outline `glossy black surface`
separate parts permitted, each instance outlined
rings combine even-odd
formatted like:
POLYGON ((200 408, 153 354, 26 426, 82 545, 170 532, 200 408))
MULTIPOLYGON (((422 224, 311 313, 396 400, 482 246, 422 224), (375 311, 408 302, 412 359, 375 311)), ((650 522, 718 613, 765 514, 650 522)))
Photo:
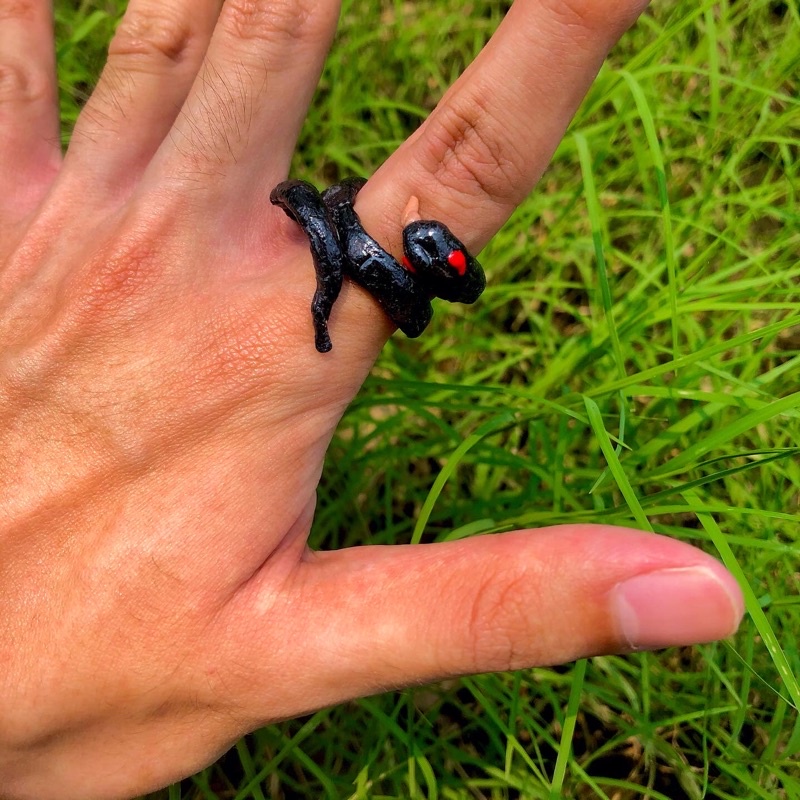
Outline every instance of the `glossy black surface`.
POLYGON ((317 287, 312 303, 316 350, 327 353, 332 347, 326 324, 333 304, 338 296, 344 274, 369 292, 393 322, 409 337, 418 337, 429 323, 433 313, 430 298, 436 296, 452 302, 474 303, 485 287, 485 276, 479 263, 445 225, 437 221, 421 220, 410 223, 402 230, 406 265, 402 265, 366 233, 353 207, 356 195, 365 182, 362 178, 351 178, 327 189, 321 196, 311 184, 294 180, 281 183, 271 192, 270 199, 300 225, 308 237, 316 271, 317 287))

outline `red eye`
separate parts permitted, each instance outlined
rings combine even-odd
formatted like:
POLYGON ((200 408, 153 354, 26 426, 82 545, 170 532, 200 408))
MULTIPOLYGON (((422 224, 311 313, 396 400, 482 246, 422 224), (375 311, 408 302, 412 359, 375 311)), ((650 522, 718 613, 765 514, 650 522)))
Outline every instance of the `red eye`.
POLYGON ((461 277, 465 274, 467 266, 466 256, 462 250, 455 250, 450 253, 447 258, 449 265, 453 267, 461 277))

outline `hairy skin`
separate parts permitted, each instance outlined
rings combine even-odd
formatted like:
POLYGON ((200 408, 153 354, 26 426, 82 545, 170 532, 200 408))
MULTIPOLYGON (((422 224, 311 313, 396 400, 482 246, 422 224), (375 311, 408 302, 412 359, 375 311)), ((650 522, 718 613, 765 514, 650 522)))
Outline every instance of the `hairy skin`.
MULTIPOLYGON (((64 160, 59 145, 50 9, 44 0, 0 0, 0 76, 12 76, 0 85, 0 708, 0 796, 4 800, 125 798, 151 791, 207 765, 249 729, 350 698, 451 675, 562 662, 584 655, 712 640, 735 630, 743 610, 734 581, 714 559, 675 540, 604 526, 570 526, 419 547, 368 547, 314 554, 305 547, 323 458, 335 426, 391 330, 374 301, 346 281, 332 321, 338 347, 322 361, 314 348, 308 310, 315 279, 304 239, 268 200, 269 189, 285 178, 298 132, 336 25, 335 1, 132 0, 110 50, 108 67, 79 122, 64 160)), ((425 217, 443 220, 475 252, 485 243, 539 176, 608 49, 642 9, 642 2, 518 0, 494 38, 423 126, 378 172, 360 194, 358 210, 367 230, 397 255, 404 205, 415 195, 425 217), (515 181, 495 183, 496 167, 515 181)))

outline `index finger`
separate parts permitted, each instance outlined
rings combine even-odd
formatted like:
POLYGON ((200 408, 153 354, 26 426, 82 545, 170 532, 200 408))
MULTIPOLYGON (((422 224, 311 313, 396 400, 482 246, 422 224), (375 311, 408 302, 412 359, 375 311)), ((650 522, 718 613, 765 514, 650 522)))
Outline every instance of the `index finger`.
POLYGON ((646 7, 646 0, 611 2, 607 0, 517 0, 485 48, 446 94, 422 127, 384 163, 362 193, 363 216, 396 241, 399 216, 409 194, 420 197, 423 216, 444 220, 471 248, 481 249, 535 186, 612 46, 646 7))
MULTIPOLYGON (((385 162, 360 193, 356 207, 368 231, 395 255, 401 255, 402 211, 411 195, 418 197, 423 218, 442 220, 471 249, 478 251, 499 229, 538 181, 611 47, 647 5, 643 0, 612 2, 608 0, 517 0, 486 47, 447 93, 425 123, 385 162)), ((375 304, 360 292, 345 288, 337 338, 350 338, 375 355, 382 345, 389 330, 375 304), (365 335, 371 337, 365 347, 365 335)))

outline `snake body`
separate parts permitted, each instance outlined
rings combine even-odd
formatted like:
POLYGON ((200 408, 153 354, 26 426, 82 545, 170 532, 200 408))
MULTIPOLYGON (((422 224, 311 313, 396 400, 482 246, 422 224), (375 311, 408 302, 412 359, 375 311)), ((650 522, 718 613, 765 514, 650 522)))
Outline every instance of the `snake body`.
POLYGON ((430 220, 415 220, 403 228, 404 259, 402 265, 367 234, 354 208, 355 197, 366 182, 363 178, 350 178, 329 188, 320 194, 314 186, 304 181, 291 180, 280 183, 271 191, 270 200, 301 226, 308 239, 315 268, 317 284, 311 307, 316 349, 322 353, 332 350, 327 321, 341 288, 345 275, 371 294, 394 324, 411 338, 419 336, 432 319, 431 297, 438 297, 452 302, 471 303, 476 301, 485 287, 485 275, 479 263, 443 223, 430 220))

